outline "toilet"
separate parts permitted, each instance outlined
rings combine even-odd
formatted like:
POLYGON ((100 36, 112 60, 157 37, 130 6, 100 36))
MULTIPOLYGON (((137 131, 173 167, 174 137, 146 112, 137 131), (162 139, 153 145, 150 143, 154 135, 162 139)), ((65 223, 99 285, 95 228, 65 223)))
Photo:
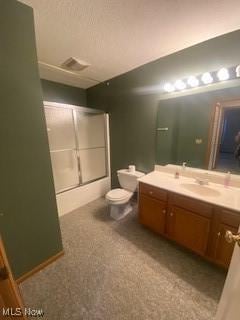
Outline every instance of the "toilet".
POLYGON ((106 194, 106 198, 109 204, 110 208, 110 215, 114 220, 119 220, 123 218, 132 211, 132 205, 130 204, 130 200, 137 189, 138 183, 138 179, 145 174, 138 171, 129 171, 129 169, 122 169, 117 171, 118 180, 120 185, 123 188, 117 188, 110 191, 106 194))

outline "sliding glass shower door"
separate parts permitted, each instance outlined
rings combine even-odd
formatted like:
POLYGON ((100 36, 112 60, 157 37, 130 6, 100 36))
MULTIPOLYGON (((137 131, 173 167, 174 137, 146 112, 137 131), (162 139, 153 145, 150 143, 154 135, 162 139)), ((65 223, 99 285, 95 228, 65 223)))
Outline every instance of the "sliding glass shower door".
POLYGON ((75 135, 74 126, 73 110, 65 108, 45 107, 45 112, 47 124, 47 128, 53 172, 54 179, 55 189, 57 193, 63 191, 63 190, 72 188, 79 185, 78 163, 77 156, 77 151, 75 135))
POLYGON ((101 178, 107 176, 107 154, 106 131, 106 119, 105 114, 86 110, 90 110, 85 108, 69 106, 60 107, 45 105, 45 111, 50 150, 56 194, 96 180, 101 178))
POLYGON ((105 118, 104 114, 87 114, 82 112, 76 111, 77 119, 77 135, 79 146, 78 144, 80 163, 81 177, 81 181, 83 184, 97 179, 100 177, 106 176, 106 162, 105 123, 105 118))

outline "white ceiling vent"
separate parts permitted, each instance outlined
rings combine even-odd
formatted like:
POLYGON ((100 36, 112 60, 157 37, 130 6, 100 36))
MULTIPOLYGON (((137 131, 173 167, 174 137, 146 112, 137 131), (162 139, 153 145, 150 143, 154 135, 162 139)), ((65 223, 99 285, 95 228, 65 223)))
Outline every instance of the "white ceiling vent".
POLYGON ((88 67, 90 64, 87 63, 81 60, 77 59, 73 57, 71 57, 65 61, 62 65, 62 67, 64 67, 66 69, 74 71, 81 71, 88 67))

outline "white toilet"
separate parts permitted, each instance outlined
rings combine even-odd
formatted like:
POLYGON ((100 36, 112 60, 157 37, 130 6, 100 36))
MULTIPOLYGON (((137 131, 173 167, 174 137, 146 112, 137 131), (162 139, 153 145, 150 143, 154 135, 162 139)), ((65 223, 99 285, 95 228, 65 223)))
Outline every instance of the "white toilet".
POLYGON ((136 180, 145 174, 138 171, 131 172, 127 169, 122 169, 117 171, 117 174, 120 185, 123 188, 117 188, 110 191, 106 194, 106 199, 108 200, 110 207, 110 215, 113 219, 117 220, 121 219, 125 216, 132 211, 132 205, 130 204, 130 200, 136 190, 138 185, 138 180, 136 180))

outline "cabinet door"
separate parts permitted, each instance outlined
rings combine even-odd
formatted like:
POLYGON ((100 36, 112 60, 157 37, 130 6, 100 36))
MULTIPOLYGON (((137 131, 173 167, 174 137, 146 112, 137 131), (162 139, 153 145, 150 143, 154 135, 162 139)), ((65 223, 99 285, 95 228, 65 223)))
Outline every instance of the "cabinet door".
POLYGON ((225 267, 228 268, 231 260, 235 243, 228 243, 225 239, 225 235, 227 230, 228 230, 235 234, 238 232, 238 229, 225 224, 219 224, 219 230, 217 234, 216 248, 215 252, 215 256, 216 262, 225 267))
POLYGON ((162 201, 140 194, 139 203, 139 215, 140 223, 148 227, 154 231, 162 235, 165 231, 165 227, 166 207, 166 203, 162 201))
POLYGON ((208 239, 210 224, 210 219, 208 218, 179 207, 173 206, 171 211, 169 215, 168 224, 168 231, 171 238, 180 244, 186 247, 199 254, 204 255, 206 251, 208 239))

